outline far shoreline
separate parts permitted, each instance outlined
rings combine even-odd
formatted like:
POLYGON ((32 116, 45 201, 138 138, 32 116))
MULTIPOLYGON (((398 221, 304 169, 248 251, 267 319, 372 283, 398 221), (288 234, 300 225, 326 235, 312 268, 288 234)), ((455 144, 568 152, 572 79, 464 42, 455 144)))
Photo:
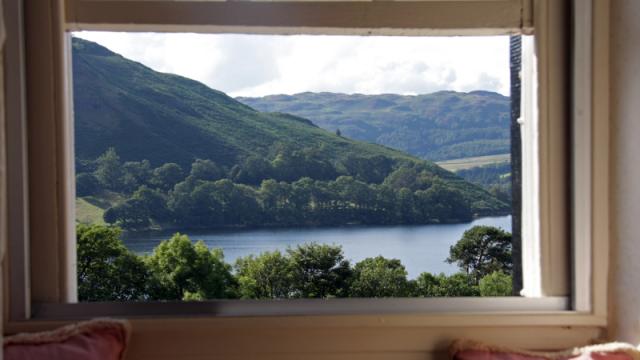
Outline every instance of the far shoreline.
POLYGON ((209 233, 230 233, 247 232, 263 230, 312 230, 337 229, 353 229, 376 228, 415 227, 442 225, 447 225, 470 224, 477 220, 487 218, 495 218, 508 216, 512 216, 511 212, 483 215, 474 216, 470 221, 438 222, 415 224, 398 223, 394 224, 332 224, 320 225, 298 226, 276 225, 250 226, 229 226, 207 227, 179 227, 175 226, 160 228, 134 229, 121 229, 125 239, 129 235, 141 235, 145 234, 154 235, 163 235, 188 232, 196 234, 209 233))

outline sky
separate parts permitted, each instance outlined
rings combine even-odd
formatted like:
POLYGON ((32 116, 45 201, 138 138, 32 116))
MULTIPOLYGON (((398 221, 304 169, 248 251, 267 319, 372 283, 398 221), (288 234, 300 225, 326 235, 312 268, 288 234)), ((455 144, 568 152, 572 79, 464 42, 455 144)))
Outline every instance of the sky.
POLYGON ((509 96, 509 40, 507 36, 493 37, 424 37, 281 35, 250 35, 228 34, 75 32, 75 36, 96 42, 125 57, 139 62, 157 71, 178 74, 204 83, 210 87, 235 96, 262 96, 274 94, 293 94, 307 91, 373 94, 392 93, 406 95, 425 94, 443 90, 467 91, 486 90, 509 96))

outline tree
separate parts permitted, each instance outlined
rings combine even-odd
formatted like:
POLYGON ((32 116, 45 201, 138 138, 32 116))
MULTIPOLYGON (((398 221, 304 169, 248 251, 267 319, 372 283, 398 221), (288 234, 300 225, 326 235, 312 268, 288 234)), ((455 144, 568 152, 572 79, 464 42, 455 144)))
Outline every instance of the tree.
POLYGON ((290 297, 292 289, 292 270, 290 260, 277 250, 273 252, 265 252, 255 256, 251 255, 238 259, 235 266, 237 279, 239 284, 239 293, 242 298, 255 299, 267 299, 286 298, 290 297))
POLYGON ((148 273, 143 260, 125 248, 120 238, 120 228, 100 225, 87 225, 79 224, 76 229, 77 237, 77 264, 78 296, 80 301, 125 301, 144 300, 148 298, 146 286, 148 278, 148 273))
POLYGON ((182 168, 178 164, 174 163, 166 163, 161 166, 154 169, 150 183, 155 186, 163 190, 167 191, 173 188, 176 184, 182 180, 184 176, 182 168))
POLYGON ((482 278, 479 283, 479 288, 481 296, 511 296, 513 291, 513 281, 511 276, 506 274, 501 271, 496 271, 482 278))
POLYGON ((265 179, 272 177, 272 168, 270 163, 262 157, 254 156, 250 156, 245 159, 241 165, 235 167, 232 171, 232 178, 235 182, 252 185, 259 185, 265 179))
POLYGON ((191 167, 190 176, 194 178, 195 180, 212 181, 218 180, 224 177, 224 173, 214 162, 210 160, 196 159, 193 163, 191 167))
POLYGON ((210 251, 203 242, 199 242, 194 245, 187 236, 177 233, 171 239, 161 242, 146 260, 151 275, 150 284, 150 297, 159 300, 206 299, 227 298, 235 296, 235 282, 231 272, 231 267, 224 262, 222 251, 218 249, 210 251))
POLYGON ((353 271, 353 279, 350 286, 350 297, 403 297, 409 295, 409 285, 407 279, 407 271, 398 259, 387 259, 381 256, 373 258, 368 258, 356 264, 353 271))
POLYGON ((293 283, 293 292, 295 297, 310 298, 345 297, 348 295, 348 282, 351 276, 351 271, 349 262, 344 259, 341 246, 332 246, 324 244, 308 243, 309 244, 300 245, 293 249, 287 250, 291 260, 293 283))
POLYGON ((454 245, 450 247, 450 254, 446 261, 449 263, 456 263, 464 272, 472 277, 475 284, 478 284, 481 278, 495 271, 502 271, 508 274, 511 273, 513 264, 511 251, 512 247, 511 240, 511 234, 495 227, 487 226, 476 226, 464 232, 462 238, 454 245))
POLYGON ((167 202, 165 196, 159 191, 155 189, 151 189, 144 185, 141 185, 131 198, 139 201, 139 205, 143 207, 147 214, 150 218, 159 222, 165 222, 171 220, 171 214, 167 206, 167 202))
POLYGON ((142 185, 148 184, 151 178, 152 174, 151 163, 147 160, 143 160, 138 162, 134 161, 125 162, 123 165, 123 176, 122 180, 124 189, 128 192, 132 192, 133 191, 142 185))
POLYGON ((110 224, 116 224, 119 226, 129 229, 138 229, 147 228, 150 224, 150 215, 149 210, 143 201, 137 198, 131 198, 123 202, 118 204, 106 210, 103 216, 104 221, 110 224))
POLYGON ((151 164, 148 160, 145 159, 141 161, 129 161, 124 163, 123 166, 124 172, 130 174, 142 184, 143 184, 149 181, 152 175, 152 171, 151 164))
POLYGON ((411 190, 407 188, 401 188, 397 193, 396 203, 397 215, 398 219, 403 223, 408 224, 414 223, 416 219, 415 207, 415 197, 411 190))
POLYGON ((102 185, 109 190, 120 191, 122 186, 122 179, 123 173, 119 157, 114 148, 111 147, 96 160, 97 169, 94 173, 95 176, 102 185))
POLYGON ((448 276, 442 273, 438 275, 434 275, 426 272, 421 274, 416 280, 415 285, 415 295, 423 297, 442 297, 479 296, 480 294, 478 287, 473 283, 473 279, 468 275, 464 273, 458 273, 448 276))
POLYGON ((339 128, 337 128, 335 132, 335 134, 339 137, 343 136, 342 135, 342 134, 339 128))
POLYGON ((196 185, 196 181, 189 177, 188 177, 183 181, 178 183, 174 186, 173 190, 168 193, 167 204, 168 208, 172 214, 174 222, 179 224, 183 224, 186 226, 193 226, 201 221, 203 215, 196 212, 194 208, 195 208, 194 200, 192 194, 196 185))
POLYGON ((381 183, 392 171, 394 160, 386 156, 378 155, 371 157, 354 156, 352 155, 343 160, 342 164, 345 168, 348 174, 359 180, 369 183, 381 183))
POLYGON ((89 196, 94 195, 100 191, 101 185, 97 178, 93 174, 85 173, 81 173, 76 176, 76 195, 79 197, 89 196))
POLYGON ((415 185, 418 174, 414 168, 405 165, 400 167, 394 171, 386 177, 383 183, 388 186, 396 190, 401 190, 399 189, 406 188, 412 190, 416 190, 415 185))
POLYGON ((422 206, 428 206, 430 216, 442 222, 451 222, 470 221, 473 215, 471 209, 470 204, 460 192, 441 181, 434 181, 433 185, 421 195, 422 206))

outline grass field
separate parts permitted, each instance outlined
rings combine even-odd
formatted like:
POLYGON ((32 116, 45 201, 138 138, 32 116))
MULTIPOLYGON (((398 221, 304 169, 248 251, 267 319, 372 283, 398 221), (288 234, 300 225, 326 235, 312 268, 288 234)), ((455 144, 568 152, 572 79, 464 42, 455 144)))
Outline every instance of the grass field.
POLYGON ((97 196, 91 196, 76 198, 76 222, 81 223, 104 224, 103 215, 105 210, 117 203, 123 201, 122 196, 118 194, 109 192, 105 192, 97 196))
POLYGON ((456 159, 439 162, 437 164, 447 170, 454 172, 460 170, 472 168, 486 165, 502 163, 510 161, 510 154, 501 154, 497 155, 494 155, 475 157, 456 159))
POLYGON ((76 198, 76 222, 80 223, 91 224, 104 224, 103 215, 104 211, 105 210, 93 204, 92 204, 83 198, 76 198))

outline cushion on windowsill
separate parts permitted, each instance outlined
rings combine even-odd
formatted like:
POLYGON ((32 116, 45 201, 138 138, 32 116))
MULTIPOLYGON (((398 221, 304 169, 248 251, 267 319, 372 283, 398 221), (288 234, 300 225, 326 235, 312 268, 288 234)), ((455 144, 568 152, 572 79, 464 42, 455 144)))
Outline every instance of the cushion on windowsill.
POLYGON ((490 345, 468 340, 457 340, 450 345, 450 355, 452 360, 640 360, 640 351, 632 345, 624 343, 612 343, 589 346, 556 352, 535 352, 490 345))
POLYGON ((131 329, 128 321, 105 319, 97 319, 66 326, 55 330, 36 333, 23 333, 8 337, 4 339, 4 360, 12 360, 23 359, 38 360, 42 359, 55 360, 61 359, 70 360, 122 360, 129 340, 131 329))

